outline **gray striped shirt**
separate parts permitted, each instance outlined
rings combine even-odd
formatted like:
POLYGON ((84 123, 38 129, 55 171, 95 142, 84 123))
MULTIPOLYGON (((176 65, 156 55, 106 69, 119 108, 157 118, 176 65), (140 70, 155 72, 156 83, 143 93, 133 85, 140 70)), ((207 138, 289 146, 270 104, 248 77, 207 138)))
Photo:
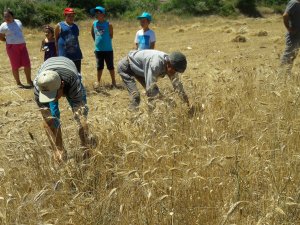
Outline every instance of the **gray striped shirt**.
POLYGON ((68 101, 72 102, 72 106, 75 107, 80 106, 82 102, 82 95, 80 75, 77 70, 75 64, 69 59, 65 57, 52 57, 45 61, 41 66, 34 81, 34 90, 35 100, 39 106, 40 107, 48 107, 48 104, 43 104, 39 102, 39 89, 37 84, 37 80, 40 74, 45 71, 48 70, 56 71, 59 75, 62 81, 64 81, 64 95, 67 97, 68 101))

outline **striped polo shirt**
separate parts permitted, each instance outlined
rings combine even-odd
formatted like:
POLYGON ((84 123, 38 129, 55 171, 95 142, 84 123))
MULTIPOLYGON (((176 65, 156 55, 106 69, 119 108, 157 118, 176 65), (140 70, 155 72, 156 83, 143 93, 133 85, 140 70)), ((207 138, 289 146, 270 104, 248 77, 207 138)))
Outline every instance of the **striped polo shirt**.
POLYGON ((64 96, 67 97, 70 102, 72 102, 72 106, 75 107, 80 106, 82 102, 82 93, 81 86, 80 75, 77 70, 75 64, 69 59, 65 57, 60 56, 58 57, 52 57, 46 60, 41 66, 34 81, 34 90, 35 100, 40 107, 49 107, 49 103, 39 103, 39 88, 37 82, 39 75, 45 71, 48 70, 56 71, 59 75, 62 81, 64 81, 64 96))

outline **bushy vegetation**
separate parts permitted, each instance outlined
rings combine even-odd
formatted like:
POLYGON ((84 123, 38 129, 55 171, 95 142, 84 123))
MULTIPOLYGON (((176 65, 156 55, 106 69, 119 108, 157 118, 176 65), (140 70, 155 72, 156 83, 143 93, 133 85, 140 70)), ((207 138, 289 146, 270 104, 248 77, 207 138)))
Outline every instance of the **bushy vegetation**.
MULTIPOLYGON (((2 11, 6 9, 6 8, 10 8, 14 13, 16 18, 21 20, 23 24, 27 26, 36 27, 53 22, 57 22, 63 19, 63 10, 67 5, 65 1, 56 0, 50 1, 25 0, 24 0, 0 0, 0 10, 2 11)), ((86 17, 84 10, 76 8, 77 19, 82 19, 86 17)))
POLYGON ((251 1, 245 0, 188 0, 184 1, 178 0, 170 0, 164 3, 158 0, 101 0, 96 2, 93 0, 52 0, 48 1, 44 0, 2 0, 0 3, 0 9, 11 8, 15 13, 16 17, 22 21, 24 25, 35 26, 39 26, 47 23, 59 21, 63 18, 62 12, 65 7, 72 7, 76 8, 77 16, 77 21, 86 17, 90 9, 98 5, 104 6, 109 14, 114 17, 119 17, 124 15, 128 18, 134 18, 143 11, 148 11, 152 13, 174 13, 180 15, 192 15, 217 14, 227 16, 232 15, 236 15, 240 13, 250 16, 260 16, 259 12, 256 10, 257 5, 272 6, 276 12, 282 12, 287 1, 285 0, 256 0, 251 1))

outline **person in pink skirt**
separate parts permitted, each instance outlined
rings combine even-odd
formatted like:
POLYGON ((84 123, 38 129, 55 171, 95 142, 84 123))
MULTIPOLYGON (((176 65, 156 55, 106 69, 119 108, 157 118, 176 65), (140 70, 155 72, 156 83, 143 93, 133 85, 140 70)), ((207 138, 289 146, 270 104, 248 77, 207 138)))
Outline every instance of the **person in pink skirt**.
POLYGON ((31 65, 25 41, 22 30, 22 24, 20 20, 14 19, 14 13, 9 9, 4 10, 4 21, 0 27, 0 40, 6 42, 6 48, 8 56, 10 60, 13 75, 18 87, 23 88, 28 88, 33 87, 33 83, 31 77, 31 65), (25 86, 21 83, 19 73, 19 69, 24 66, 24 71, 26 76, 27 84, 30 86, 25 86))

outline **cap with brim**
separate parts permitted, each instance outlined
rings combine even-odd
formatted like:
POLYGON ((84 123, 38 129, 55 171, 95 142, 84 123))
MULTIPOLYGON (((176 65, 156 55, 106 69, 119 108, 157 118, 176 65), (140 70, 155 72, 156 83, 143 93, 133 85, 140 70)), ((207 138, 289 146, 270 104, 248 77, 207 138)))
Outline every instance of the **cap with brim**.
POLYGON ((150 13, 146 12, 144 12, 139 16, 136 18, 140 20, 141 19, 146 19, 150 21, 152 21, 152 17, 150 13))
POLYGON ((175 70, 177 72, 182 73, 186 70, 187 66, 187 61, 185 55, 180 52, 172 52, 169 56, 169 58, 171 65, 175 70))
POLYGON ((75 14, 75 12, 73 8, 65 8, 64 11, 64 15, 71 14, 75 14))
POLYGON ((48 70, 43 72, 38 76, 37 83, 39 90, 39 102, 42 103, 47 103, 51 102, 55 100, 57 94, 57 90, 60 88, 61 84, 61 79, 58 73, 54 71, 48 70))
POLYGON ((101 7, 102 6, 98 6, 90 10, 90 12, 92 15, 96 15, 94 14, 98 11, 104 14, 105 14, 105 8, 101 7))

